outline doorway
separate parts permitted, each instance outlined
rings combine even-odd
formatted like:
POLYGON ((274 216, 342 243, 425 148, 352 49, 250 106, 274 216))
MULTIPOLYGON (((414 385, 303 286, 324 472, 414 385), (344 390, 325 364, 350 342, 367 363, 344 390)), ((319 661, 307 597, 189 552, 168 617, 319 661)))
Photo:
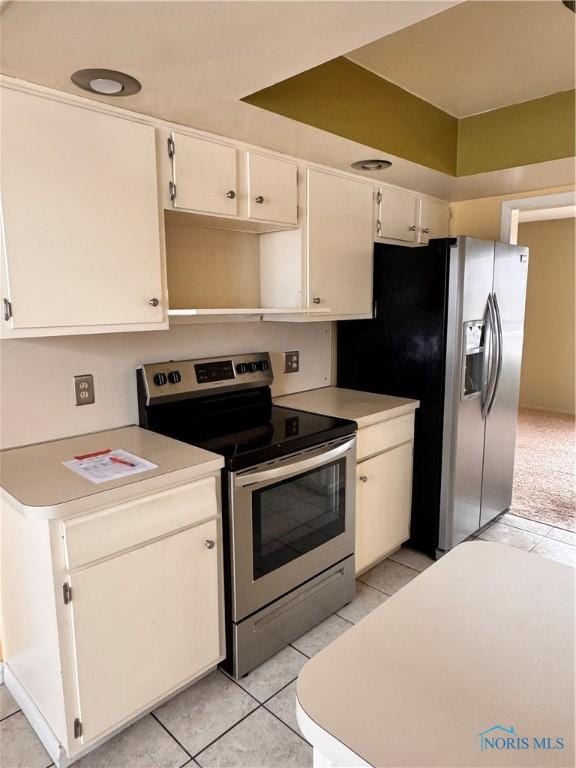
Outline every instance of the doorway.
POLYGON ((576 545, 575 484, 575 380, 575 219, 573 210, 568 209, 564 218, 551 218, 552 211, 518 211, 517 242, 530 248, 517 441, 513 497, 511 513, 523 519, 551 527, 553 536, 567 545, 576 545))

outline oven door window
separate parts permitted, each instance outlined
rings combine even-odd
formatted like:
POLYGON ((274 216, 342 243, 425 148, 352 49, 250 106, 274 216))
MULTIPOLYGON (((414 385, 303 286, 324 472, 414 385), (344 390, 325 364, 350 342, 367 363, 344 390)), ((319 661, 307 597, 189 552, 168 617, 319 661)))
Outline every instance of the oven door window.
POLYGON ((345 480, 346 458, 332 463, 252 492, 253 574, 254 581, 337 537, 345 531, 345 480))

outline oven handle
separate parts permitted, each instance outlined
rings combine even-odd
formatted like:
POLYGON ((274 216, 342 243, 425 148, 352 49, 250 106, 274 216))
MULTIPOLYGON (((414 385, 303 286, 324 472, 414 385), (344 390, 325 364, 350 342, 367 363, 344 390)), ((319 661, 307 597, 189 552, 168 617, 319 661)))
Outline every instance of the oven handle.
POLYGON ((250 485, 257 484, 270 480, 280 480, 323 465, 344 455, 354 447, 355 441, 355 437, 350 440, 328 451, 306 459, 293 461, 281 467, 235 476, 234 483, 235 487, 245 487, 250 485))

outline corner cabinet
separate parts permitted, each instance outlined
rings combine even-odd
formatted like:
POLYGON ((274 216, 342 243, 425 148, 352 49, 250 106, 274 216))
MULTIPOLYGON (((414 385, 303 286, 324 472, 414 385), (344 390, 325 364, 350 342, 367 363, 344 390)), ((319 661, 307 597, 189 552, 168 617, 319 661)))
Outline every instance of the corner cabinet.
POLYGON ((3 243, 2 274, 2 336, 10 337, 157 329, 167 327, 166 302, 163 268, 163 234, 160 223, 154 127, 136 121, 3 87, 1 105, 2 137, 2 166, 1 170, 3 243))
POLYGON ((307 246, 308 304, 313 307, 328 307, 331 318, 372 317, 373 212, 373 185, 362 180, 317 170, 309 169, 307 175, 307 217, 306 226, 307 246))

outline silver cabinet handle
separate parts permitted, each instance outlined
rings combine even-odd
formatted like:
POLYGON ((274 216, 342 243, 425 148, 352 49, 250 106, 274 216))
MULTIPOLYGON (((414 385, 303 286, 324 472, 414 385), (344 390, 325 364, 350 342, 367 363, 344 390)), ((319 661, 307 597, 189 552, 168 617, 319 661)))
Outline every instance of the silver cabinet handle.
POLYGON ((366 475, 363 475, 359 476, 359 481, 363 483, 365 483, 368 481, 368 477, 366 475))
POLYGON ((319 304, 321 303, 321 299, 319 297, 315 297, 314 299, 313 297, 313 303, 318 305, 319 304))
POLYGON ((159 306, 160 302, 158 298, 152 298, 148 300, 148 302, 151 306, 155 307, 159 306))
POLYGON ((428 229, 430 228, 426 227, 422 229, 422 231, 424 234, 428 234, 430 230, 428 229))
POLYGON ((236 196, 236 194, 234 190, 230 190, 226 193, 226 197, 229 199, 234 199, 236 196))
POLYGON ((413 226, 409 226, 408 229, 410 231, 416 231, 416 225, 411 225, 413 226))
POLYGON ((260 195, 256 197, 255 200, 256 203, 260 204, 264 203, 264 197, 260 195))
POLYGON ((204 543, 206 548, 209 549, 213 549, 215 546, 215 541, 213 540, 206 540, 204 543))

